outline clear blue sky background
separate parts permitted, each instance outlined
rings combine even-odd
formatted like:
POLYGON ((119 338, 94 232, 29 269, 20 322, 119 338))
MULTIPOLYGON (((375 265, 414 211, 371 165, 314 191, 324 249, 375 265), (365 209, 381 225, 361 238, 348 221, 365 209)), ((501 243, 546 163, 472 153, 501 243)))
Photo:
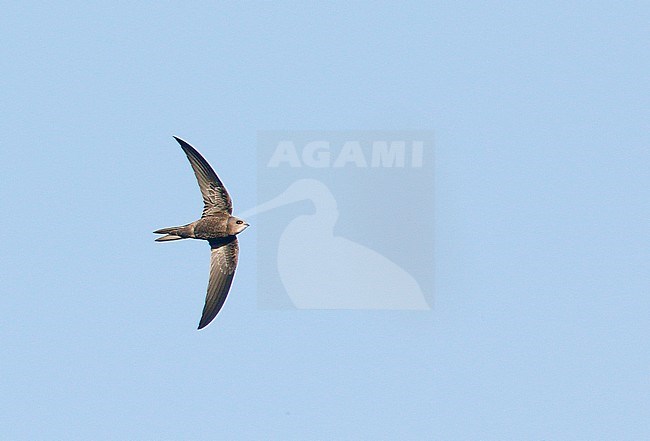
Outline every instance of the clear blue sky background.
POLYGON ((0 439, 53 439, 237 439, 650 440, 650 390, 648 338, 650 331, 650 186, 649 7, 647 2, 557 2, 458 2, 387 4, 216 3, 104 2, 3 2, 1 17, 0 264, 0 439), (240 211, 256 205, 256 134, 258 130, 308 129, 395 130, 408 128, 436 131, 436 302, 431 312, 266 311, 256 308, 256 230, 251 227, 242 237, 240 268, 232 294, 217 321, 203 332, 195 331, 207 278, 208 250, 197 241, 155 245, 152 229, 193 220, 200 210, 200 200, 190 168, 171 135, 184 136, 206 154, 227 184, 240 211))

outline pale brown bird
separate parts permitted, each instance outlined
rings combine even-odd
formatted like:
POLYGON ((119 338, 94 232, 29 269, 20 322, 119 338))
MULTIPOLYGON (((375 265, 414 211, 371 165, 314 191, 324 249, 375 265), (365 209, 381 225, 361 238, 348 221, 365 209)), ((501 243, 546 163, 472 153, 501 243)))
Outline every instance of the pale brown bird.
POLYGON ((166 235, 155 240, 159 242, 190 238, 207 240, 211 247, 211 256, 210 273, 206 299, 198 329, 202 329, 212 321, 223 306, 232 283, 238 259, 239 247, 236 235, 245 230, 250 225, 243 220, 231 215, 233 208, 231 199, 226 189, 214 171, 205 159, 190 145, 179 137, 174 137, 178 142, 185 153, 192 167, 196 177, 203 197, 204 205, 203 213, 200 219, 187 225, 156 230, 154 233, 166 235))

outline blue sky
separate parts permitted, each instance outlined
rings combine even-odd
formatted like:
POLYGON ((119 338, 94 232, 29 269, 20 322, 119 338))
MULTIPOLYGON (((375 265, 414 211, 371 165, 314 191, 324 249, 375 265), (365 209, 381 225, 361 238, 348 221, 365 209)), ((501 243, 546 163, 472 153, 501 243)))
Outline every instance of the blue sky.
POLYGON ((236 439, 637 440, 650 438, 649 272, 650 162, 648 55, 650 8, 645 2, 578 2, 326 3, 126 3, 74 2, 53 4, 5 2, 1 18, 0 140, 0 306, 3 316, 0 325, 0 439, 236 439), (194 220, 202 208, 193 175, 171 135, 182 136, 202 151, 225 181, 239 211, 256 206, 256 137, 259 130, 432 130, 436 139, 435 202, 435 305, 432 311, 270 311, 257 308, 256 226, 242 234, 240 264, 230 298, 212 326, 196 332, 208 270, 208 247, 195 241, 155 244, 151 230, 194 220))

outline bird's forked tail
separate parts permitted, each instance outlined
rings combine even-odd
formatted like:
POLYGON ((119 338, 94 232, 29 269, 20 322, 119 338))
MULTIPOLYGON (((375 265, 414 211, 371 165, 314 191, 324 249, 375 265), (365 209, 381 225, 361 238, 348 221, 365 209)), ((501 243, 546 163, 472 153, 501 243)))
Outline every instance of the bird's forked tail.
POLYGON ((188 238, 192 237, 191 234, 191 229, 190 225, 184 225, 186 226, 165 228, 154 231, 155 234, 165 234, 165 236, 160 237, 154 240, 159 242, 176 240, 188 238))

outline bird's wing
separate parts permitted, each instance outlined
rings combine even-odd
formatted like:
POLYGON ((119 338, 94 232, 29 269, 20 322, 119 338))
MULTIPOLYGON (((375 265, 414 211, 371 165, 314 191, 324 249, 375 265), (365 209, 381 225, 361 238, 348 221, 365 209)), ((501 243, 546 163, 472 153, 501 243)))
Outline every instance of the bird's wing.
POLYGON ((215 172, 209 164, 193 147, 183 140, 177 137, 174 137, 180 145, 187 157, 192 167, 198 182, 203 198, 204 204, 203 217, 219 212, 227 212, 232 215, 232 201, 227 191, 215 172))
POLYGON ((232 282, 237 264, 239 248, 237 238, 232 235, 223 239, 218 239, 210 240, 210 244, 212 248, 211 253, 210 275, 205 304, 200 322, 198 328, 201 329, 208 325, 216 316, 225 302, 228 293, 232 282))

